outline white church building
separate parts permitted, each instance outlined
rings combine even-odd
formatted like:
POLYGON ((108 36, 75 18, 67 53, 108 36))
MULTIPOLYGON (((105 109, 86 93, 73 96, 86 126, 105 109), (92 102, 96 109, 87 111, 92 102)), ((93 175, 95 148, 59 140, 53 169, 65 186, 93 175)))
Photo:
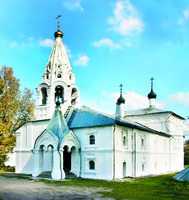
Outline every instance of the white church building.
POLYGON ((171 111, 158 110, 155 105, 156 95, 153 90, 153 81, 152 79, 151 91, 148 95, 149 103, 149 107, 144 109, 128 111, 124 111, 123 107, 125 100, 122 96, 122 90, 115 106, 115 115, 109 116, 96 111, 89 108, 80 106, 80 95, 70 63, 62 40, 63 34, 58 23, 58 30, 54 33, 55 41, 53 48, 43 74, 41 82, 37 88, 37 97, 35 115, 35 119, 25 123, 16 130, 16 145, 15 149, 16 159, 16 173, 22 173, 31 174, 35 177, 48 171, 52 179, 65 179, 69 173, 75 174, 77 177, 86 178, 111 180, 116 179, 121 179, 127 177, 136 177, 154 174, 159 174, 182 170, 184 161, 183 142, 183 126, 184 118, 171 111))

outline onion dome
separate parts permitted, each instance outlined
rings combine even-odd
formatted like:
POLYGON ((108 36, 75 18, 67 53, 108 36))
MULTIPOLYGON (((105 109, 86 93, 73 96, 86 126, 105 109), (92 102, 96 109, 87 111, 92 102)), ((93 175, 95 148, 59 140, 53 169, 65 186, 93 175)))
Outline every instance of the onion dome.
POLYGON ((118 105, 123 104, 125 104, 125 100, 122 95, 121 93, 120 96, 117 101, 117 103, 118 105))
POLYGON ((117 100, 117 105, 124 104, 125 104, 125 100, 122 95, 122 89, 123 85, 121 83, 119 87, 120 87, 120 96, 117 100))
POLYGON ((59 30, 57 30, 54 34, 55 40, 57 37, 61 37, 62 38, 64 34, 62 34, 64 33, 59 30))
POLYGON ((150 79, 151 83, 151 90, 149 94, 148 95, 148 99, 156 99, 157 95, 156 94, 153 90, 153 82, 154 78, 153 77, 150 79))
POLYGON ((155 98, 156 100, 157 95, 156 94, 153 90, 152 88, 151 91, 148 95, 148 99, 150 99, 155 98))

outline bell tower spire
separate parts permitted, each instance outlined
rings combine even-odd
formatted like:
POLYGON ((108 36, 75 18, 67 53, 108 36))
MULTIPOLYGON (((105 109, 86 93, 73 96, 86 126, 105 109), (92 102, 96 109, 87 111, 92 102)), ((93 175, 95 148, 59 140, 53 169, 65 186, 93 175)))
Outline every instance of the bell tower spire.
POLYGON ((61 105, 63 103, 65 104, 61 108, 63 114, 67 110, 69 106, 80 107, 80 97, 79 90, 76 84, 75 80, 75 76, 72 70, 66 50, 62 39, 64 34, 60 29, 60 19, 61 15, 58 15, 56 18, 58 22, 57 30, 54 34, 55 40, 54 44, 42 77, 41 82, 37 89, 36 117, 36 119, 47 119, 51 117, 54 111, 54 105, 58 99, 61 105))

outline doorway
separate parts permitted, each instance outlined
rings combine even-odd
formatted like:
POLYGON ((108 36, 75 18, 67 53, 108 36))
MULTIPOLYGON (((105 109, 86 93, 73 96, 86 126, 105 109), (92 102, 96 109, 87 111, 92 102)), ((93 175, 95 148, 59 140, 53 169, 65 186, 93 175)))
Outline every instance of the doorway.
POLYGON ((69 172, 71 169, 71 152, 68 152, 68 146, 64 146, 63 159, 64 163, 63 161, 63 168, 65 172, 69 172))
POLYGON ((126 162, 123 162, 123 178, 126 177, 126 162))

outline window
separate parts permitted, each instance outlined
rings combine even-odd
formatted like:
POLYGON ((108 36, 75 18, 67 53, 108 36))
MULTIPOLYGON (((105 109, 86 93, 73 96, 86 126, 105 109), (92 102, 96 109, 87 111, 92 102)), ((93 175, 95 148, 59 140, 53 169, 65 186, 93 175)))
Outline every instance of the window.
POLYGON ((89 168, 90 170, 94 170, 95 168, 95 163, 92 159, 90 162, 89 160, 89 168))
POLYGON ((123 146, 126 146, 126 136, 123 136, 123 146))
POLYGON ((42 88, 41 90, 42 96, 42 105, 45 105, 47 102, 47 89, 46 88, 42 88))
POLYGON ((145 171, 145 163, 142 163, 142 171, 145 171))
POLYGON ((142 137, 141 142, 141 146, 144 147, 144 139, 142 137))
POLYGON ((140 138, 141 142, 141 149, 144 149, 142 150, 146 149, 146 138, 145 134, 141 134, 140 138))
POLYGON ((90 135, 89 138, 89 144, 91 145, 95 144, 95 136, 94 135, 90 135))
POLYGON ((123 146, 128 146, 128 133, 124 133, 123 136, 123 146))

